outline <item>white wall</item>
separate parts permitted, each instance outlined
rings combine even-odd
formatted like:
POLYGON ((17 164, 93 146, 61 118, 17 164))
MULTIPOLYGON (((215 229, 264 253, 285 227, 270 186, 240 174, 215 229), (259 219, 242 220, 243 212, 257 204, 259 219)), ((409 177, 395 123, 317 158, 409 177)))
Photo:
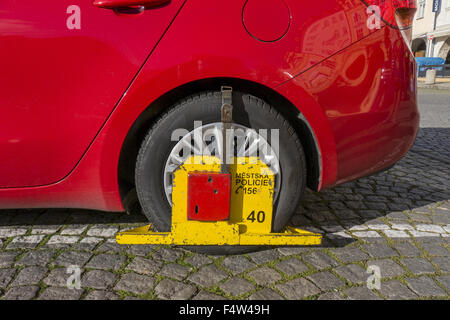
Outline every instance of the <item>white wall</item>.
MULTIPOLYGON (((419 8, 416 14, 413 24, 413 39, 422 38, 426 40, 427 47, 427 51, 426 55, 436 57, 443 53, 440 50, 445 42, 450 36, 450 0, 441 0, 440 10, 437 14, 432 12, 433 0, 425 0, 425 9, 423 18, 419 18, 419 8), (432 34, 434 36, 433 45, 427 37, 432 34), (436 26, 434 30, 435 18, 436 20, 436 26)), ((419 7, 421 0, 417 0, 417 6, 419 7)))
MULTIPOLYGON (((431 0, 425 0, 425 9, 423 18, 419 18, 418 11, 416 13, 413 24, 413 38, 419 37, 425 35, 429 32, 433 30, 434 17, 434 13, 432 11, 432 5, 433 1, 431 0)), ((417 6, 419 6, 420 0, 417 0, 417 6)))
POLYGON ((450 31, 450 0, 441 0, 441 7, 440 11, 437 16, 436 21, 436 30, 445 29, 449 29, 450 31))

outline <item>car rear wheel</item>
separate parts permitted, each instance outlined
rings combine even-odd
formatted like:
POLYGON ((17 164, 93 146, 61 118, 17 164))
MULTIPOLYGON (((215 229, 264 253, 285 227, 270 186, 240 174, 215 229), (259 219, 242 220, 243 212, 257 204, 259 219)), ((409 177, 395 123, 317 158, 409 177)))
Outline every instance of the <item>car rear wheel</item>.
MULTIPOLYGON (((172 173, 183 161, 187 157, 186 148, 180 149, 181 145, 192 145, 190 151, 195 151, 196 147, 192 139, 196 129, 205 132, 208 128, 212 135, 220 133, 221 124, 220 119, 221 92, 205 92, 188 98, 171 108, 159 118, 149 131, 141 146, 136 165, 136 188, 138 197, 144 213, 157 231, 170 231, 171 223, 171 205, 172 173), (180 136, 180 132, 187 133, 180 136)), ((233 128, 244 136, 244 140, 235 137, 235 155, 252 147, 252 142, 264 140, 269 146, 268 150, 272 151, 270 144, 272 142, 271 129, 278 129, 278 153, 274 147, 275 155, 271 152, 259 154, 260 159, 268 165, 275 174, 274 199, 274 216, 272 224, 272 231, 277 232, 282 230, 295 212, 305 188, 306 176, 306 164, 302 146, 292 126, 272 107, 257 97, 247 94, 233 91, 233 128), (267 129, 267 136, 263 137, 257 133, 259 129, 267 129), (245 142, 239 145, 238 141, 245 142)), ((242 246, 199 246, 188 248, 200 252, 210 254, 232 254, 250 251, 256 247, 242 246)), ((202 147, 211 147, 211 143, 218 140, 213 137, 202 147)))

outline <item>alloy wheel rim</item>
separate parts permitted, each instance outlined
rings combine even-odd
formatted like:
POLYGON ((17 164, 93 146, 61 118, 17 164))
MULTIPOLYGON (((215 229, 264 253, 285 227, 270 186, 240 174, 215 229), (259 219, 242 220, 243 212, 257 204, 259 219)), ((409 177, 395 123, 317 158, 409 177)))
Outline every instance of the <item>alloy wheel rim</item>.
MULTIPOLYGON (((216 122, 197 127, 193 130, 183 136, 172 149, 166 161, 164 172, 164 188, 167 200, 170 206, 172 205, 172 185, 173 173, 190 155, 213 155, 222 158, 222 128, 223 124, 220 122, 216 122)), ((279 194, 281 182, 281 169, 277 155, 265 138, 255 130, 232 122, 231 127, 233 131, 233 147, 235 156, 239 156, 258 155, 259 159, 267 165, 274 174, 274 193, 273 202, 275 202, 279 194)))

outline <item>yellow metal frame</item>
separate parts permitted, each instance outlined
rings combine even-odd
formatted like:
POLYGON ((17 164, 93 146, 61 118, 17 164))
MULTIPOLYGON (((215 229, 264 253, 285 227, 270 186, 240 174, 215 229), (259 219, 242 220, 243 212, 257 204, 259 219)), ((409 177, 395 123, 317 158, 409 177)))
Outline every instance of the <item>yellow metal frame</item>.
POLYGON ((118 233, 115 240, 120 244, 152 244, 195 245, 317 245, 321 243, 321 235, 297 228, 287 227, 283 233, 272 233, 272 218, 274 174, 265 164, 256 157, 236 157, 234 164, 230 164, 231 182, 230 218, 226 221, 210 222, 187 220, 187 180, 189 172, 221 172, 220 158, 210 156, 191 156, 174 172, 172 196, 172 221, 171 232, 152 232, 149 225, 118 233))

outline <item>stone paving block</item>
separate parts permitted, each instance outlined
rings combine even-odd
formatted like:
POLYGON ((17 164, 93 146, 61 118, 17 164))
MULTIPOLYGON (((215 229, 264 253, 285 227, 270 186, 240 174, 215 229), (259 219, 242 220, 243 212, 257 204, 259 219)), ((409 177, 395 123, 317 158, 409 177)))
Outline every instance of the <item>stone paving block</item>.
POLYGON ((307 217, 301 214, 297 213, 295 213, 290 222, 293 226, 298 226, 307 225, 311 224, 312 221, 307 217))
MULTIPOLYGON (((308 224, 312 222, 319 224, 323 223, 327 221, 333 221, 337 222, 336 217, 330 212, 326 210, 321 211, 313 210, 308 208, 308 204, 306 204, 301 206, 301 208, 298 208, 294 217, 294 221, 297 222, 298 220, 301 226, 301 222, 306 222, 306 224, 308 224)), ((300 225, 296 223, 295 223, 296 224, 293 223, 294 226, 300 225)))
POLYGON ((93 254, 87 252, 71 251, 65 251, 60 254, 52 263, 52 265, 61 266, 67 267, 72 265, 80 267, 83 267, 93 254))
POLYGON ((128 251, 130 253, 134 255, 140 256, 144 256, 145 257, 155 250, 155 246, 153 245, 131 245, 128 251))
POLYGON ((120 269, 123 264, 125 260, 125 257, 120 255, 104 254, 100 254, 93 257, 86 266, 87 267, 97 269, 107 270, 109 269, 116 270, 120 269))
POLYGON ((156 260, 159 260, 169 262, 174 262, 183 256, 183 252, 179 250, 171 248, 162 247, 152 254, 152 258, 156 260))
POLYGON ((404 231, 397 230, 393 230, 389 229, 390 230, 383 230, 383 233, 389 238, 408 238, 410 237, 409 234, 404 231))
POLYGON ((392 249, 388 244, 380 243, 369 243, 361 246, 365 251, 367 251, 370 256, 376 258, 383 258, 397 256, 397 252, 392 249))
MULTIPOLYGON (((391 219, 395 221, 407 221, 408 219, 408 218, 404 213, 397 211, 393 211, 395 212, 391 212, 386 215, 386 218, 391 219)), ((388 205, 389 207, 389 204, 388 205)))
POLYGON ((302 273, 308 270, 309 268, 302 262, 298 259, 294 258, 288 258, 290 259, 283 260, 276 264, 276 268, 284 273, 289 276, 302 273))
POLYGON ((348 247, 338 248, 332 249, 331 252, 341 261, 345 263, 360 261, 366 260, 370 257, 360 249, 357 247, 351 246, 353 247, 348 247))
POLYGON ((377 260, 374 260, 366 262, 368 266, 378 266, 380 269, 381 277, 384 278, 388 278, 400 276, 404 274, 405 274, 405 270, 399 265, 397 263, 390 259, 381 259, 377 260))
POLYGON ((38 266, 31 266, 25 268, 21 270, 16 278, 12 284, 12 286, 31 285, 38 284, 39 281, 43 279, 46 274, 48 270, 47 268, 38 266))
POLYGON ((251 295, 250 295, 248 299, 251 300, 283 300, 284 298, 274 291, 268 288, 264 288, 258 291, 257 291, 251 295))
MULTIPOLYGON (((443 225, 441 224, 446 224, 450 223, 450 215, 447 215, 435 214, 431 216, 432 223, 434 224, 438 224, 443 225)), ((447 229, 446 231, 448 232, 447 229)), ((445 228, 444 229, 445 231, 445 228)))
POLYGON ((383 215, 382 213, 376 210, 359 210, 358 212, 361 217, 366 220, 369 220, 374 219, 383 215))
POLYGON ((441 233, 445 233, 445 231, 441 226, 430 224, 418 224, 417 223, 416 228, 419 231, 430 232, 441 233))
POLYGON ((405 231, 413 231, 414 229, 415 228, 411 225, 407 223, 403 223, 399 224, 392 224, 392 229, 396 230, 405 231))
POLYGON ((100 237, 111 238, 115 236, 115 235, 118 231, 119 230, 118 227, 104 226, 100 226, 102 227, 93 227, 88 230, 87 233, 88 236, 96 237, 100 237))
POLYGON ((411 242, 395 242, 394 245, 395 249, 399 252, 401 256, 408 257, 415 257, 421 255, 421 252, 419 248, 411 242))
POLYGON ((154 279, 150 277, 137 274, 132 272, 130 273, 124 274, 114 288, 114 290, 118 290, 125 291, 137 294, 145 294, 149 292, 153 287, 154 283, 154 279))
POLYGON ((378 222, 369 222, 371 223, 367 223, 368 228, 374 230, 389 230, 390 228, 391 227, 385 224, 386 223, 378 222))
POLYGON ((200 254, 196 254, 192 256, 183 261, 193 266, 194 267, 199 268, 207 264, 213 263, 212 262, 212 260, 205 255, 200 254))
POLYGON ((239 274, 247 270, 256 266, 256 264, 250 261, 246 258, 243 256, 227 256, 222 262, 222 266, 229 270, 233 275, 239 274))
POLYGON ((229 279, 224 283, 220 284, 219 287, 226 293, 232 296, 239 296, 248 292, 254 289, 255 287, 254 285, 247 280, 239 277, 234 277, 229 279))
POLYGON ((322 251, 314 251, 310 253, 303 256, 303 260, 310 264, 315 268, 322 269, 335 266, 339 264, 336 260, 324 252, 322 251))
POLYGON ((408 232, 415 238, 432 237, 440 237, 440 234, 431 232, 426 232, 413 230, 408 232))
POLYGON ((438 242, 421 242, 420 245, 429 255, 440 256, 450 256, 450 252, 446 247, 445 249, 445 244, 442 244, 438 242))
POLYGON ((49 286, 67 287, 67 281, 71 274, 67 273, 67 269, 65 268, 55 268, 50 271, 50 273, 43 279, 43 283, 49 286))
POLYGON ((81 250, 92 251, 98 244, 104 240, 105 239, 94 237, 85 237, 78 242, 79 243, 74 244, 72 248, 75 250, 81 250))
MULTIPOLYGON (((337 217, 341 220, 348 220, 355 219, 359 219, 359 215, 353 211, 351 210, 335 210, 335 213, 337 217)), ((345 208, 345 204, 343 203, 342 204, 345 208)))
POLYGON ((351 231, 366 231, 368 228, 368 226, 364 224, 364 223, 362 220, 358 219, 354 219, 350 220, 344 221, 343 220, 342 225, 344 228, 344 230, 351 231))
POLYGON ((249 253, 248 255, 255 263, 259 264, 263 264, 270 261, 276 260, 280 258, 280 253, 276 249, 272 249, 270 250, 266 250, 255 252, 249 253))
POLYGON ((40 295, 38 299, 41 300, 77 300, 80 298, 83 291, 82 290, 65 288, 55 288, 52 287, 45 289, 45 291, 40 295))
POLYGON ((408 215, 413 221, 423 223, 431 223, 432 221, 430 217, 426 215, 417 213, 408 213, 408 215))
POLYGON ((119 244, 113 239, 106 239, 106 241, 98 246, 95 251, 97 252, 104 253, 118 253, 125 252, 127 251, 127 247, 128 246, 119 244))
POLYGON ((297 278, 287 282, 283 284, 276 285, 276 287, 286 298, 295 300, 302 299, 307 297, 316 295, 320 293, 320 289, 310 281, 304 278, 297 278))
POLYGON ((424 276, 417 278, 410 278, 406 279, 409 288, 413 291, 420 296, 424 296, 441 297, 447 296, 444 290, 437 285, 431 278, 424 276))
POLYGON ((446 202, 448 203, 444 203, 440 204, 438 208, 435 208, 441 210, 443 213, 450 214, 450 212, 447 211, 450 211, 450 202, 446 202))
POLYGON ((4 300, 30 300, 36 297, 37 294, 39 290, 39 287, 35 286, 23 286, 19 287, 13 287, 7 291, 5 295, 3 297, 4 300))
MULTIPOLYGON (((360 210, 360 215, 362 215, 361 213, 363 213, 367 212, 367 207, 363 201, 346 201, 346 205, 351 209, 358 209, 360 210)), ((364 216, 363 217, 364 219, 364 216)))
POLYGON ((327 233, 333 233, 345 231, 345 228, 339 224, 337 223, 332 224, 328 222, 327 224, 321 224, 321 228, 327 233))
POLYGON ((0 238, 7 238, 21 236, 27 233, 27 232, 29 228, 27 227, 14 227, 4 226, 0 226, 0 238))
POLYGON ((115 282, 117 278, 117 276, 111 272, 107 271, 99 270, 92 270, 87 272, 84 275, 81 280, 81 286, 87 288, 102 289, 107 290, 105 289, 110 289, 115 282))
POLYGON ((323 294, 319 296, 318 300, 345 300, 345 299, 340 292, 332 291, 333 292, 328 292, 323 294))
POLYGON ((125 296, 127 297, 123 298, 123 300, 140 300, 142 299, 137 297, 131 296, 125 296))
POLYGON ((352 232, 353 235, 359 238, 379 238, 381 237, 379 233, 376 231, 360 231, 356 232, 352 232))
POLYGON ((186 266, 173 263, 168 263, 170 264, 164 265, 164 266, 159 273, 161 275, 173 278, 180 281, 185 279, 188 275, 192 268, 186 266))
POLYGON ((87 300, 118 300, 119 298, 117 295, 111 292, 102 290, 95 290, 90 292, 89 292, 84 299, 87 300))
POLYGON ((86 230, 88 226, 86 225, 77 225, 73 224, 75 225, 70 225, 62 230, 61 233, 61 235, 80 235, 86 230))
POLYGON ((328 271, 325 271, 321 272, 315 273, 307 277, 310 280, 318 287, 323 291, 327 291, 333 289, 339 288, 345 285, 345 282, 340 279, 328 271))
POLYGON ((198 272, 191 274, 188 278, 188 280, 202 287, 208 287, 212 286, 216 284, 222 280, 228 277, 228 274, 224 271, 218 268, 214 265, 208 265, 201 268, 198 272))
POLYGON ((441 272, 443 272, 450 273, 450 257, 448 256, 446 257, 438 257, 432 258, 432 262, 437 265, 441 272))
POLYGON ((44 235, 48 235, 56 233, 62 226, 63 225, 34 225, 32 228, 31 233, 32 235, 39 234, 44 235))
POLYGON ((350 231, 364 231, 368 229, 368 226, 363 224, 353 224, 351 225, 343 225, 350 231))
POLYGON ((391 300, 397 300, 414 299, 418 298, 418 296, 408 288, 397 280, 392 280, 385 282, 381 282, 380 287, 380 293, 388 299, 391 300))
POLYGON ((285 247, 281 247, 277 248, 277 249, 282 256, 303 255, 302 254, 309 252, 312 249, 306 246, 297 247, 293 246, 287 246, 285 247))
POLYGON ((225 298, 209 292, 203 290, 199 292, 192 300, 226 300, 225 298))
POLYGON ((416 239, 416 240, 421 247, 422 244, 429 243, 434 243, 449 247, 449 241, 447 238, 439 236, 440 237, 427 237, 416 239))
POLYGON ((64 248, 71 247, 71 246, 79 241, 79 236, 72 236, 52 235, 45 245, 45 247, 54 248, 64 248))
POLYGON ((252 271, 247 274, 250 277, 259 285, 263 286, 274 283, 282 279, 282 276, 276 271, 275 270, 268 267, 262 267, 252 271))
POLYGON ((413 273, 419 275, 428 273, 432 273, 436 272, 436 270, 430 262, 423 258, 404 258, 399 260, 406 266, 406 268, 409 270, 413 273))
POLYGON ((345 279, 352 283, 357 284, 365 283, 370 274, 366 273, 366 270, 360 266, 355 264, 351 264, 349 265, 341 266, 334 269, 336 273, 345 279))
POLYGON ((374 292, 366 287, 367 286, 362 286, 358 287, 352 287, 343 291, 344 294, 348 296, 349 299, 354 300, 382 300, 382 298, 374 292))
POLYGON ((192 297, 197 291, 196 287, 192 285, 183 283, 182 282, 174 281, 170 279, 164 279, 158 283, 158 284, 155 288, 155 293, 159 299, 180 300, 186 300, 192 297))
POLYGON ((19 249, 17 248, 26 249, 31 249, 37 247, 39 243, 43 240, 45 236, 43 235, 34 235, 30 236, 22 236, 16 237, 8 244, 7 249, 19 249))
POLYGON ((446 275, 448 276, 441 276, 437 277, 438 282, 442 285, 450 292, 450 275, 446 275))
POLYGON ((14 269, 0 269, 0 289, 2 289, 6 288, 11 281, 13 279, 16 272, 16 270, 14 269))
POLYGON ((343 247, 354 242, 355 241, 351 236, 344 232, 339 232, 335 233, 327 234, 322 238, 322 242, 321 246, 330 248, 331 247, 343 247))
POLYGON ((414 212, 423 213, 428 215, 433 213, 432 208, 434 207, 431 205, 424 205, 421 207, 417 207, 412 210, 414 212))
POLYGON ((20 254, 17 252, 0 252, 0 268, 3 268, 12 266, 14 264, 16 257, 20 254))
MULTIPOLYGON (((339 218, 339 219, 343 220, 347 218, 345 214, 338 215, 345 209, 346 209, 345 203, 338 201, 329 201, 328 203, 328 207, 334 210, 335 210, 336 214, 339 218)), ((350 212, 351 214, 355 214, 350 210, 344 210, 350 212)), ((349 219, 353 218, 355 217, 349 217, 349 219)))
POLYGON ((153 275, 158 272, 162 268, 163 264, 164 263, 158 260, 149 259, 141 257, 135 257, 130 264, 127 265, 126 269, 129 270, 133 271, 140 274, 149 275, 153 275))
POLYGON ((26 252, 18 262, 16 262, 16 265, 23 266, 31 266, 35 265, 40 266, 44 266, 48 264, 55 254, 55 250, 32 250, 34 251, 30 251, 26 252))

